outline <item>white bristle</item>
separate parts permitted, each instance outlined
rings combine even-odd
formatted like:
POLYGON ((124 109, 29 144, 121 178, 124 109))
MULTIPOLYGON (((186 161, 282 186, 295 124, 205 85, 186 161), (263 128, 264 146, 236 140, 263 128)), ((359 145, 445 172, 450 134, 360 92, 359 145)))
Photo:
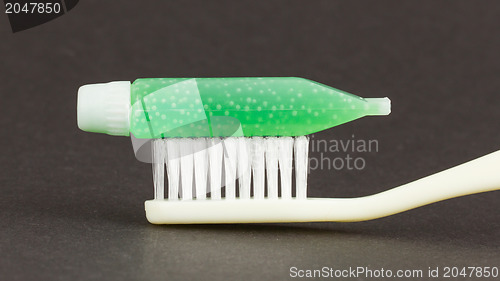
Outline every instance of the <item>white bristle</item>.
POLYGON ((281 188, 281 197, 287 199, 292 198, 292 167, 293 147, 294 139, 291 137, 280 137, 280 143, 278 151, 278 160, 280 172, 281 188))
POLYGON ((293 182, 295 180, 296 194, 297 199, 307 199, 308 148, 309 140, 306 136, 296 138, 290 137, 257 137, 247 138, 243 137, 213 138, 174 138, 152 141, 153 180, 155 189, 155 199, 165 199, 165 181, 164 170, 166 165, 168 181, 168 199, 176 200, 180 196, 182 200, 201 199, 207 199, 207 193, 211 192, 211 198, 216 200, 222 198, 222 186, 225 185, 225 198, 232 200, 237 199, 236 180, 239 183, 239 199, 250 199, 252 194, 255 199, 264 199, 267 191, 267 198, 276 199, 280 197, 284 199, 291 199, 293 182), (295 177, 291 176, 295 166, 295 177), (193 197, 193 185, 196 193, 193 197))
POLYGON ((194 167, 195 181, 196 199, 206 199, 206 193, 208 192, 207 187, 208 164, 207 151, 207 140, 204 138, 197 138, 193 140, 194 154, 194 167))
POLYGON ((264 157, 265 153, 264 138, 260 137, 253 137, 251 140, 252 164, 253 188, 253 194, 255 199, 263 199, 265 195, 265 159, 264 157))
POLYGON ((278 198, 278 158, 279 138, 271 137, 266 139, 265 144, 266 144, 265 149, 266 170, 267 182, 268 198, 274 199, 278 198))
POLYGON ((236 182, 237 160, 237 151, 236 153, 237 145, 237 138, 230 137, 223 140, 224 156, 225 180, 225 189, 226 195, 224 196, 228 199, 236 199, 236 185, 235 180, 236 182))
POLYGON ((208 140, 209 175, 210 181, 210 190, 212 199, 221 199, 221 185, 222 169, 223 149, 221 141, 219 138, 212 138, 208 140))
POLYGON ((166 149, 164 141, 161 139, 157 139, 152 142, 152 160, 154 191, 154 199, 164 199, 164 184, 165 178, 164 180, 165 170, 165 163, 166 149))
POLYGON ((242 137, 237 137, 237 172, 239 188, 239 197, 243 199, 249 199, 251 195, 251 169, 249 139, 242 137))
POLYGON ((179 142, 180 159, 181 183, 181 196, 182 200, 188 200, 193 199, 192 193, 193 185, 193 139, 186 138, 179 142))
POLYGON ((297 199, 306 199, 307 195, 307 185, 308 153, 309 139, 304 136, 300 136, 295 139, 294 148, 295 170, 296 194, 297 199))
POLYGON ((167 167, 168 185, 168 199, 174 200, 178 199, 179 187, 180 172, 179 153, 179 140, 170 138, 165 140, 167 152, 167 159, 166 163, 167 167))

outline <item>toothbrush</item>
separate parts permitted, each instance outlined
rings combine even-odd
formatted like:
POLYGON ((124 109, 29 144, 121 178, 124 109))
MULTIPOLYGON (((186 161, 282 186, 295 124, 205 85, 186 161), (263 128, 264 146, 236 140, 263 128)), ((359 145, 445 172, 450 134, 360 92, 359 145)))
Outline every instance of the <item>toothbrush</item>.
MULTIPOLYGON (((224 200, 150 200, 145 203, 147 218, 153 224, 240 223, 305 222, 319 222, 323 221, 342 222, 353 222, 371 220, 388 216, 429 204, 456 197, 500 189, 500 176, 497 166, 500 161, 500 150, 474 160, 398 187, 373 195, 354 198, 306 198, 298 197, 254 199, 228 198, 224 200)), ((305 188, 301 185, 301 191, 305 193, 305 188)))
POLYGON ((308 139, 305 135, 336 126, 367 115, 386 115, 390 113, 390 101, 386 98, 365 99, 303 78, 169 78, 139 79, 132 83, 124 81, 81 86, 78 96, 78 127, 86 131, 151 140, 155 200, 145 201, 147 219, 153 224, 287 222, 326 221, 361 221, 390 215, 423 205, 453 197, 496 189, 500 179, 490 167, 492 162, 500 160, 498 154, 492 154, 440 173, 382 193, 361 198, 335 199, 307 198, 307 169, 308 139), (483 165, 487 168, 481 170, 483 182, 478 182, 476 174, 463 181, 464 170, 480 169, 483 165), (165 169, 168 179, 167 194, 165 194, 165 169), (293 167, 295 183, 294 189, 292 174, 293 167))

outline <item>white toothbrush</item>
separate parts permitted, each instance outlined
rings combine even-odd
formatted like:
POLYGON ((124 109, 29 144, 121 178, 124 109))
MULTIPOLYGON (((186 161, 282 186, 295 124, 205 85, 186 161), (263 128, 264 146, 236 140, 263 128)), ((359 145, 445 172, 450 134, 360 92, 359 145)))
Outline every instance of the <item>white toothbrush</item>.
POLYGON ((387 216, 450 198, 500 189, 500 173, 497 168, 500 161, 500 150, 463 164, 401 186, 373 195, 355 198, 307 198, 307 186, 308 138, 303 136, 294 138, 289 137, 253 138, 231 137, 227 138, 161 139, 153 141, 155 200, 145 201, 147 219, 154 224, 242 223, 301 222, 326 221, 349 222, 369 220, 387 216), (165 166, 168 179, 168 196, 164 199, 164 176, 165 166), (292 159, 294 163, 295 197, 292 197, 292 159), (225 197, 221 196, 221 185, 225 182, 225 197), (209 199, 205 196, 208 192, 212 195, 209 199))

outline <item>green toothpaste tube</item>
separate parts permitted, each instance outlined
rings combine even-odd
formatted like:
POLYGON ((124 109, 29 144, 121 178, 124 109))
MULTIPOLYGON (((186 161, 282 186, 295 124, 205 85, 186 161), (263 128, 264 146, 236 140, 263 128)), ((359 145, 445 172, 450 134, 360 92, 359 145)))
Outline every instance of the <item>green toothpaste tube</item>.
POLYGON ((183 137, 278 136, 301 136, 324 130, 369 115, 388 115, 390 111, 390 100, 386 98, 363 98, 307 79, 292 77, 275 77, 255 78, 150 78, 138 79, 132 83, 124 81, 87 85, 80 87, 78 95, 78 127, 85 131, 124 136, 132 135, 140 139, 149 139, 183 137))

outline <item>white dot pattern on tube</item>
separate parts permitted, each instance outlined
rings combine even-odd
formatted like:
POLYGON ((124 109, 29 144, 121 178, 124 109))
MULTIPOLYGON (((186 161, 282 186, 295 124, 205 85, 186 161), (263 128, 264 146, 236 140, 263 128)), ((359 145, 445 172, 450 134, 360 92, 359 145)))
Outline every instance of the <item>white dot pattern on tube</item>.
MULTIPOLYGON (((231 116, 241 120, 251 121, 240 124, 247 129, 258 128, 263 132, 280 124, 284 126, 283 130, 288 130, 290 125, 286 125, 290 117, 300 118, 304 124, 317 124, 323 119, 338 119, 337 114, 331 114, 339 110, 346 110, 367 109, 369 105, 359 103, 357 98, 318 84, 299 79, 290 81, 294 87, 282 88, 281 79, 257 79, 253 78, 227 79, 196 79, 198 88, 187 89, 179 82, 186 79, 161 79, 160 83, 150 80, 151 85, 144 82, 136 93, 147 93, 141 97, 146 103, 147 110, 151 111, 149 115, 150 120, 165 120, 188 123, 190 119, 200 115, 193 112, 201 113, 204 109, 209 116, 231 116), (161 87, 159 83, 166 87, 171 87, 172 95, 147 97, 146 95, 161 87), (169 114, 163 114, 166 107, 176 111, 177 118, 168 118, 169 114), (192 98, 193 94, 201 96, 197 99, 192 98), (203 109, 199 108, 199 103, 203 103, 203 109)), ((134 123, 140 122, 144 124, 144 114, 137 111, 134 114, 134 123)), ((164 126, 160 123, 155 126, 164 126)), ((204 114, 200 114, 203 119, 204 114)))

